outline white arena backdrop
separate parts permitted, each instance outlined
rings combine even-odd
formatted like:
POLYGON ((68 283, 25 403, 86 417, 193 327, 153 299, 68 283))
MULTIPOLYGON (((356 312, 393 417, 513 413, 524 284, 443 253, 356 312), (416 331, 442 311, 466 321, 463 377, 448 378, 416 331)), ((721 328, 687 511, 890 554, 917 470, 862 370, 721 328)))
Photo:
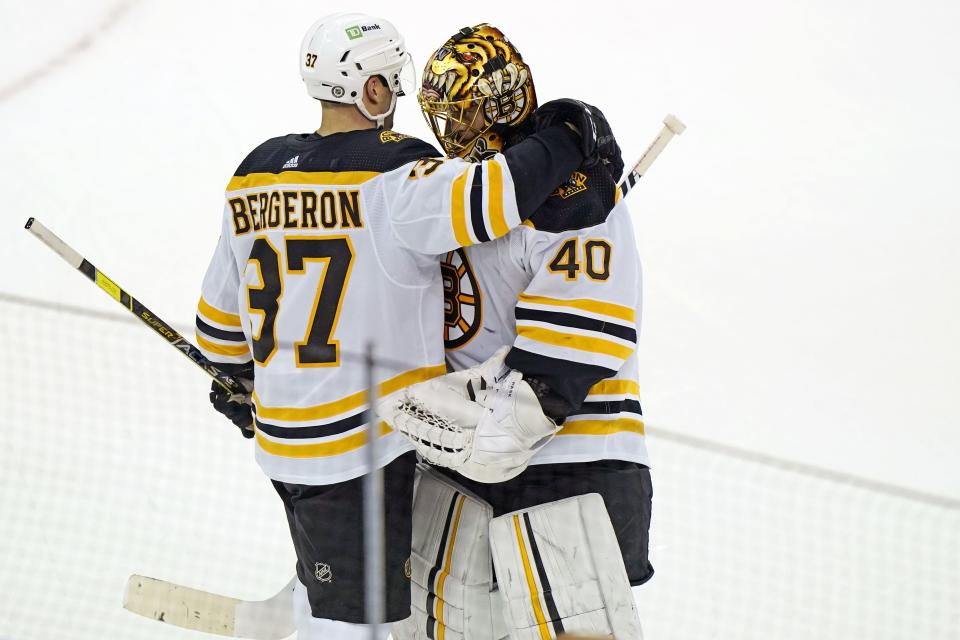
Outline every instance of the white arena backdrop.
MULTIPOLYGON (((137 617, 120 608, 122 590, 128 574, 140 573, 246 599, 262 599, 276 592, 290 577, 294 561, 281 506, 253 460, 250 443, 206 404, 207 378, 128 315, 66 306, 0 294, 0 336, 6 358, 2 376, 3 445, 0 449, 0 540, 0 637, 4 640, 116 640, 200 638, 198 634, 137 617)), ((881 485, 672 433, 667 424, 650 428, 655 488, 652 557, 658 574, 637 593, 648 640, 809 640, 957 640, 960 632, 960 502, 881 485)))

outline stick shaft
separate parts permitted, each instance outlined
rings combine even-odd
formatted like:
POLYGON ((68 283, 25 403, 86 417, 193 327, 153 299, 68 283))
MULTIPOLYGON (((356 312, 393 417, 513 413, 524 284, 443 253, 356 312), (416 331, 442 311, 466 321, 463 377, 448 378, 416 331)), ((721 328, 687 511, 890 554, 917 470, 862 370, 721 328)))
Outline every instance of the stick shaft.
POLYGON ((213 378, 230 393, 246 393, 245 389, 236 379, 220 370, 216 365, 205 357, 199 349, 112 280, 108 277, 36 219, 31 217, 27 222, 25 228, 68 263, 83 274, 135 316, 213 378))
POLYGON ((675 116, 669 115, 664 118, 664 126, 618 186, 621 198, 625 197, 645 173, 674 136, 682 133, 686 127, 675 116))

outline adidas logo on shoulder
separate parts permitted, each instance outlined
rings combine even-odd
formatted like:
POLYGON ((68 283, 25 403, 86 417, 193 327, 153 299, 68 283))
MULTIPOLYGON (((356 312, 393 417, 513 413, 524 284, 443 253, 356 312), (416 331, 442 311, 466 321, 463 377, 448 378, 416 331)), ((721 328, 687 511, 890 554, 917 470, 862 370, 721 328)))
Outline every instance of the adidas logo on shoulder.
POLYGON ((299 159, 299 155, 296 155, 288 160, 283 166, 282 169, 298 168, 299 159))

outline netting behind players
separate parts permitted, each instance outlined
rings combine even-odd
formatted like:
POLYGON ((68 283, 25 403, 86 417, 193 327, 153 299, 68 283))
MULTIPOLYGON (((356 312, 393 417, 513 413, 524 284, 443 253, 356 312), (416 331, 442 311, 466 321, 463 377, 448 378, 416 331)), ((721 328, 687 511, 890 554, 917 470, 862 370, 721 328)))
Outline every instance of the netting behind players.
MULTIPOLYGON (((293 556, 280 503, 253 460, 249 443, 208 407, 206 376, 123 312, 94 314, 0 295, 0 334, 6 359, 2 377, 3 445, 0 449, 0 640, 198 638, 196 634, 133 616, 119 606, 127 575, 141 573, 247 599, 267 598, 292 576, 293 556)), ((954 501, 918 496, 751 455, 655 430, 651 436, 655 489, 652 555, 657 574, 638 596, 648 640, 852 638, 950 640, 960 637, 960 505, 954 501)))

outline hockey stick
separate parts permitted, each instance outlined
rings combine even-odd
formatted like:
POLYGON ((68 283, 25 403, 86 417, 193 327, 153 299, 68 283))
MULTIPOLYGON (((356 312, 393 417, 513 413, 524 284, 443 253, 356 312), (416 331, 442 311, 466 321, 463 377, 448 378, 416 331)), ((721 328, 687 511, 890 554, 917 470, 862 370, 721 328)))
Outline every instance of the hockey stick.
POLYGON ((656 137, 618 186, 620 192, 619 196, 620 200, 629 193, 653 162, 674 136, 682 134, 686 127, 680 120, 669 113, 663 120, 664 126, 656 137))
POLYGON ((36 219, 30 216, 24 227, 72 266, 78 270, 152 329, 174 347, 218 382, 221 386, 232 394, 245 395, 247 392, 244 386, 234 378, 222 371, 202 354, 197 347, 183 337, 168 324, 152 312, 89 262, 36 219))
POLYGON ((182 628, 230 637, 264 640, 279 640, 293 634, 295 630, 292 612, 293 606, 293 593, 296 577, 275 595, 267 600, 257 601, 246 601, 214 594, 143 576, 133 575, 128 580, 124 594, 123 605, 125 609, 139 615, 182 628))

